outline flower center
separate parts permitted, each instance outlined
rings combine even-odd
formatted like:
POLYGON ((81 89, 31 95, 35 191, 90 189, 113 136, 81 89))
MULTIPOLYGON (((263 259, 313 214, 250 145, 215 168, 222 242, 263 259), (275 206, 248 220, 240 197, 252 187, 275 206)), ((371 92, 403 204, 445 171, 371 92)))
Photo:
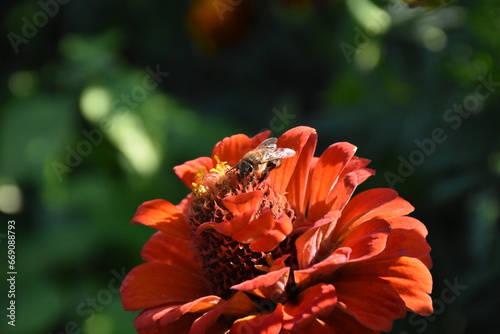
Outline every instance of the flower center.
POLYGON ((212 293, 224 298, 230 298, 236 291, 229 289, 234 285, 256 277, 265 273, 265 269, 271 265, 270 261, 284 254, 292 254, 291 258, 295 258, 295 248, 287 237, 278 248, 270 252, 257 252, 252 250, 249 245, 235 241, 231 238, 220 233, 214 229, 205 229, 200 233, 195 232, 202 223, 222 223, 232 219, 233 215, 224 205, 223 198, 257 190, 262 191, 263 195, 260 201, 259 209, 255 214, 255 219, 264 210, 271 209, 275 218, 285 214, 294 222, 296 218, 295 212, 285 197, 275 193, 264 180, 253 180, 249 182, 242 182, 238 174, 224 163, 219 162, 217 167, 207 172, 201 171, 194 187, 193 194, 185 214, 188 222, 193 232, 193 242, 197 259, 202 265, 204 272, 212 285, 212 293))

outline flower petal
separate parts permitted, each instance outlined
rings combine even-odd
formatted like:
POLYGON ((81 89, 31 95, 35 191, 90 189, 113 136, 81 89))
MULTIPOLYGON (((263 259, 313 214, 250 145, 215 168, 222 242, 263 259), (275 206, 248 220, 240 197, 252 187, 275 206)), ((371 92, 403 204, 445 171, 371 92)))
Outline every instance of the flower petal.
POLYGON ((326 324, 335 329, 335 334, 350 334, 354 333, 359 334, 379 334, 379 332, 368 328, 359 323, 359 322, 339 307, 338 307, 327 317, 323 317, 322 319, 326 324))
POLYGON ((230 334, 278 334, 281 332, 283 319, 283 308, 282 304, 277 304, 276 309, 272 312, 268 314, 262 314, 252 315, 236 320, 231 328, 230 334))
POLYGON ((163 315, 160 319, 160 324, 165 327, 172 323, 176 322, 183 318, 186 314, 189 315, 196 314, 196 317, 198 317, 203 313, 213 309, 221 302, 221 297, 210 295, 212 296, 204 296, 195 300, 186 303, 173 308, 168 312, 163 315))
MULTIPOLYGON (((432 301, 429 295, 432 289, 432 278, 428 269, 420 260, 406 257, 383 260, 359 262, 350 266, 342 273, 342 282, 335 283, 340 301, 344 301, 340 295, 350 298, 357 293, 353 290, 358 290, 359 298, 375 298, 390 291, 395 291, 399 297, 410 310, 422 315, 430 315, 432 312, 432 301), (389 284, 389 288, 375 287, 377 277, 389 284), (359 284, 358 288, 352 288, 355 283, 359 284), (374 291, 365 291, 369 288, 374 291)), ((366 304, 373 305, 377 305, 385 302, 372 300, 372 302, 365 301, 366 304)), ((392 296, 388 295, 385 297, 388 302, 392 296)), ((383 328, 378 330, 389 330, 383 328)), ((390 306, 390 304, 380 304, 390 306)), ((370 328, 377 329, 375 326, 370 328)), ((400 317, 404 316, 403 312, 400 317)))
POLYGON ((405 257, 378 261, 373 261, 371 271, 388 281, 394 289, 396 289, 408 308, 414 312, 426 316, 433 313, 432 299, 429 295, 432 290, 432 277, 428 268, 418 259, 405 257))
POLYGON ((161 262, 171 266, 181 268, 187 271, 200 271, 200 266, 198 262, 194 260, 194 255, 192 249, 191 242, 185 239, 178 238, 166 233, 158 231, 148 240, 141 251, 141 255, 144 260, 148 262, 161 262))
POLYGON ((193 183, 196 182, 196 174, 200 172, 205 167, 207 171, 214 167, 213 160, 209 157, 201 157, 196 159, 188 161, 183 164, 173 167, 175 173, 189 189, 193 189, 193 183))
POLYGON ((340 247, 348 247, 352 249, 350 256, 349 262, 362 261, 380 254, 386 247, 388 235, 391 233, 391 227, 389 223, 384 220, 374 219, 363 222, 354 231, 350 232, 340 245, 340 247))
POLYGON ((159 306, 161 307, 151 308, 146 310, 142 312, 135 318, 134 322, 134 326, 139 333, 156 333, 157 331, 160 333, 167 333, 165 328, 160 325, 159 320, 166 314, 170 312, 178 306, 159 306))
POLYGON ((296 152, 295 156, 282 160, 282 164, 279 168, 279 172, 277 171, 270 173, 268 180, 270 185, 276 193, 281 194, 288 190, 288 196, 290 203, 294 204, 301 212, 305 212, 306 188, 307 181, 309 174, 310 164, 316 147, 317 139, 317 134, 315 129, 309 127, 301 126, 292 129, 284 133, 279 139, 277 143, 278 147, 289 148, 296 152))
POLYGON ((188 239, 190 238, 191 232, 186 223, 183 215, 180 209, 171 203, 161 199, 154 200, 148 201, 139 206, 130 224, 138 223, 155 228, 156 229, 179 238, 188 239))
POLYGON ((295 282, 301 286, 306 286, 314 284, 310 282, 324 281, 334 274, 337 270, 348 262, 351 250, 345 247, 336 249, 332 254, 322 261, 308 268, 294 271, 294 278, 295 282))
MULTIPOLYGON (((340 176, 343 176, 354 171, 359 170, 363 170, 371 161, 371 160, 364 158, 359 157, 354 155, 345 167, 340 176)), ((368 169, 369 172, 370 170, 370 175, 374 175, 371 173, 375 171, 368 169)))
POLYGON ((332 247, 335 247, 330 240, 331 233, 335 227, 336 222, 340 215, 339 211, 333 211, 315 224, 314 227, 302 234, 296 241, 297 257, 299 268, 307 268, 314 263, 323 259, 330 255, 332 251, 332 247))
POLYGON ((358 321, 365 326, 374 330, 383 331, 390 331, 392 324, 395 319, 404 317, 406 310, 405 304, 397 292, 391 288, 390 284, 375 276, 357 276, 346 274, 350 268, 346 268, 342 275, 341 281, 335 282, 339 304, 344 305, 348 312, 358 321))
POLYGON ((386 220, 391 224, 391 232, 388 239, 387 246, 383 252, 376 257, 376 259, 386 259, 399 257, 403 256, 417 258, 427 258, 431 249, 425 238, 427 234, 427 230, 421 222, 414 218, 405 216, 390 218, 386 220))
POLYGON ((227 162, 229 166, 235 167, 243 156, 248 152, 256 147, 270 135, 270 131, 265 131, 251 138, 243 134, 239 134, 224 138, 224 139, 216 144, 212 152, 212 156, 217 155, 221 161, 227 162))
POLYGON ((241 214, 247 212, 255 212, 259 207, 262 200, 263 195, 263 191, 257 190, 246 193, 242 193, 236 196, 228 196, 222 199, 225 207, 235 215, 241 214))
POLYGON ((327 197, 337 181, 342 171, 354 155, 357 149, 354 145, 344 142, 340 142, 332 145, 326 149, 320 157, 313 172, 310 184, 310 200, 308 210, 308 218, 311 222, 319 219, 329 211, 329 209, 326 205, 326 201, 327 197))
MULTIPOLYGON (((166 307, 160 307, 144 311, 135 319, 135 326, 139 333, 191 333, 195 334, 200 333, 220 333, 228 329, 232 323, 226 319, 222 321, 218 321, 217 317, 214 316, 213 323, 205 322, 210 328, 205 328, 201 331, 197 331, 197 327, 204 322, 201 318, 215 310, 220 306, 227 303, 216 296, 206 296, 185 304, 166 307)), ((205 319, 212 317, 208 315, 205 319)), ((241 301, 240 297, 237 302, 241 301)))
POLYGON ((337 223, 335 234, 340 238, 350 229, 354 228, 363 221, 371 219, 381 219, 395 217, 405 215, 413 211, 413 206, 403 199, 399 197, 396 191, 388 188, 379 188, 365 191, 357 195, 351 199, 342 212, 342 214, 337 223))
POLYGON ((246 233, 244 239, 249 240, 251 236, 250 248, 254 251, 259 252, 268 252, 273 250, 292 232, 293 228, 292 222, 288 216, 284 214, 277 218, 274 218, 272 211, 270 209, 262 212, 258 218, 250 222, 247 227, 242 232, 246 233))
POLYGON ((142 264, 132 269, 127 275, 122 283, 120 292, 122 299, 123 306, 125 310, 137 310, 156 306, 168 303, 182 303, 187 302, 208 294, 209 291, 203 278, 198 272, 183 271, 176 267, 156 262, 152 262, 142 264))
POLYGON ((283 328, 293 331, 300 331, 318 317, 328 315, 335 308, 337 301, 337 297, 335 289, 331 284, 318 284, 308 288, 299 294, 295 303, 286 303, 283 308, 283 328))
POLYGON ((247 294, 243 292, 237 291, 223 306, 222 314, 228 316, 234 317, 235 316, 240 316, 249 314, 256 311, 256 306, 254 302, 249 298, 247 294))
MULTIPOLYGON (((243 292, 238 292, 226 301, 222 301, 214 308, 203 314, 195 321, 194 321, 189 332, 194 334, 201 333, 206 333, 208 329, 217 323, 221 314, 235 316, 247 315, 256 311, 257 309, 254 302, 243 292)), ((226 329, 230 327, 231 323, 226 320, 227 327, 222 329, 226 329)), ((218 333, 224 332, 221 329, 218 333)))
POLYGON ((339 178, 338 182, 336 182, 333 188, 328 195, 325 201, 325 206, 329 211, 336 210, 342 210, 348 202, 358 185, 360 184, 370 176, 374 174, 374 171, 367 169, 361 169, 349 173, 339 178))
MULTIPOLYGON (((301 330, 301 333, 311 333, 330 334, 338 334, 336 326, 330 326, 320 319, 315 319, 309 323, 306 327, 301 330)), ((358 333, 356 332, 350 332, 353 333, 358 333)))
POLYGON ((290 271, 289 266, 281 269, 260 275, 254 278, 232 286, 231 289, 248 292, 260 297, 269 299, 274 302, 278 301, 281 297, 284 294, 290 271))
POLYGON ((245 243, 251 242, 255 236, 255 232, 260 236, 264 234, 263 229, 258 227, 256 231, 248 226, 255 213, 260 206, 263 194, 263 191, 253 191, 248 193, 242 193, 236 196, 228 196, 223 199, 224 206, 233 214, 233 218, 219 223, 204 223, 197 229, 197 233, 200 233, 208 228, 212 228, 216 230, 220 233, 226 236, 233 237, 234 235, 234 240, 245 243))

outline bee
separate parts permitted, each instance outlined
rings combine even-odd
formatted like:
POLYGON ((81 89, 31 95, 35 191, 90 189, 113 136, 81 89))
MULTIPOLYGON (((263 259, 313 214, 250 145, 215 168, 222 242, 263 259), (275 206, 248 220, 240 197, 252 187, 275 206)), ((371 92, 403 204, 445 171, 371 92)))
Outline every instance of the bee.
POLYGON ((235 168, 239 170, 241 178, 244 178, 250 175, 250 183, 257 175, 259 181, 263 181, 271 170, 280 166, 281 164, 281 159, 289 158, 297 154, 294 150, 287 148, 277 148, 276 141, 277 143, 277 138, 272 137, 265 140, 254 149, 246 153, 235 168))

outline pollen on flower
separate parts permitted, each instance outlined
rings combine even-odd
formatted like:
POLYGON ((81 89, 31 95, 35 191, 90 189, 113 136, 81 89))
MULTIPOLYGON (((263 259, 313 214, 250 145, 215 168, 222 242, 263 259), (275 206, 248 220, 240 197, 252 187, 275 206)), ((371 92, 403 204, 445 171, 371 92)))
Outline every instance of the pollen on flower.
POLYGON ((195 182, 192 183, 193 189, 193 193, 196 195, 201 195, 207 192, 206 188, 203 185, 203 179, 205 175, 207 172, 207 168, 204 166, 200 168, 200 169, 195 175, 195 182))
POLYGON ((207 190, 206 189, 201 183, 194 183, 194 182, 192 183, 193 189, 193 193, 198 196, 203 194, 206 193, 207 190))
POLYGON ((221 175, 227 174, 225 173, 231 169, 231 167, 224 161, 220 161, 219 157, 216 155, 214 155, 214 158, 217 162, 216 167, 209 170, 209 172, 217 173, 221 175))
POLYGON ((215 159, 217 163, 215 167, 207 171, 207 169, 204 165, 195 175, 195 182, 192 183, 193 189, 193 194, 196 196, 205 196, 210 193, 218 192, 218 188, 224 185, 227 181, 227 172, 232 168, 224 161, 220 161, 220 158, 216 155, 214 155, 214 159, 215 159))

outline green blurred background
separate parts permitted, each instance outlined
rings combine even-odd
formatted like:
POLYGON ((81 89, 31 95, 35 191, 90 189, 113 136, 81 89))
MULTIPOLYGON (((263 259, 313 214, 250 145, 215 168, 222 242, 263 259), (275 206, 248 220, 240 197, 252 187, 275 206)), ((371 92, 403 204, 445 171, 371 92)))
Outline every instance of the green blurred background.
POLYGON ((223 137, 238 133, 252 135, 269 128, 276 136, 297 125, 315 126, 319 134, 318 152, 337 141, 348 141, 358 146, 358 156, 369 158, 378 173, 360 188, 393 187, 417 208, 412 215, 426 224, 432 249, 435 315, 428 317, 412 316, 396 321, 392 333, 495 333, 500 331, 500 246, 499 224, 500 124, 500 5, 497 0, 460 0, 434 11, 407 7, 403 2, 359 0, 339 1, 258 1, 228 0, 154 1, 43 0, 3 2, 2 84, 0 88, 0 164, 1 258, 0 333, 133 333, 133 313, 122 311, 118 288, 124 274, 143 261, 138 253, 154 230, 128 223, 140 203, 160 197, 176 203, 189 192, 171 171, 173 166, 197 157, 209 155, 213 145, 223 137), (16 220, 16 327, 7 325, 7 221, 16 220))

